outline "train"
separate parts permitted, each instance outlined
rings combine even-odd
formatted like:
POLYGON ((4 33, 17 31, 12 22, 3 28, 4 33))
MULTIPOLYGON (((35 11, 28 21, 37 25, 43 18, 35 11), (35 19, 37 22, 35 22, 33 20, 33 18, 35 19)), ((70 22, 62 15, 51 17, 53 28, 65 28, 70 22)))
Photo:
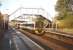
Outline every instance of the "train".
MULTIPOLYGON (((12 20, 12 22, 15 27, 15 28, 20 29, 28 30, 32 33, 39 35, 43 35, 45 32, 44 28, 46 28, 47 26, 47 28, 51 27, 51 21, 47 19, 41 15, 35 15, 36 17, 35 21, 31 22, 32 21, 22 21, 22 19, 20 20, 12 20)), ((24 17, 25 17, 25 16, 24 15, 24 17)))
POLYGON ((45 33, 45 29, 43 28, 46 28, 49 24, 49 22, 47 22, 45 23, 44 21, 40 22, 42 21, 38 21, 36 22, 34 23, 36 24, 30 24, 18 23, 16 26, 16 28, 25 30, 38 35, 43 35, 45 33), (44 23, 43 24, 43 22, 44 22, 44 23))
MULTIPOLYGON (((29 32, 35 34, 39 35, 43 35, 45 31, 44 30, 43 28, 37 28, 33 26, 28 26, 25 24, 18 24, 19 26, 18 25, 17 29, 21 29, 29 32)), ((32 24, 27 24, 30 25, 34 25, 32 24)))

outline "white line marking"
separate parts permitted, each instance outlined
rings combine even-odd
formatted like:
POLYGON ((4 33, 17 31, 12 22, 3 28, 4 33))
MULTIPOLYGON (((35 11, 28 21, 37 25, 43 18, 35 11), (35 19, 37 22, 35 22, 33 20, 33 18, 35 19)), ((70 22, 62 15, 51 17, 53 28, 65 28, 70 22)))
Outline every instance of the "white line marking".
MULTIPOLYGON (((40 46, 29 38, 20 32, 20 33, 17 34, 21 35, 22 39, 24 37, 34 44, 38 47, 43 50, 46 50, 40 46), (22 38, 22 36, 23 36, 23 37, 22 38)), ((18 30, 17 32, 19 32, 18 30)))
POLYGON ((13 37, 13 41, 15 45, 16 49, 17 50, 19 50, 17 43, 16 45, 15 37, 13 37))

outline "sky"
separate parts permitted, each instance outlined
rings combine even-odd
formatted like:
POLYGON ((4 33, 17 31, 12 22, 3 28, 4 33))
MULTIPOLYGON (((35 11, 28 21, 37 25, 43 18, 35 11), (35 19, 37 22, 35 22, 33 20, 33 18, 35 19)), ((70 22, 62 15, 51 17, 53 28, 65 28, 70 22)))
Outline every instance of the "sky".
MULTIPOLYGON (((55 7, 57 0, 0 0, 0 1, 2 4, 2 6, 0 6, 0 9, 3 14, 7 13, 10 14, 16 10, 16 9, 20 7, 29 8, 44 8, 45 10, 46 11, 47 11, 49 16, 46 18, 51 19, 53 18, 51 17, 53 17, 58 13, 55 11, 55 7)), ((10 17, 10 19, 16 18, 14 17, 10 17)))

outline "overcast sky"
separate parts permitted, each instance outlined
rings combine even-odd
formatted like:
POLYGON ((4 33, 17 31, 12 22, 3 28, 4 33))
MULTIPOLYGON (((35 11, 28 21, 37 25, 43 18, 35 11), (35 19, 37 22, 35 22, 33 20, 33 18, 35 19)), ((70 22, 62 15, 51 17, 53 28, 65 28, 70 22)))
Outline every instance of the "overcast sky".
POLYGON ((55 9, 55 5, 57 0, 0 0, 1 3, 2 1, 2 7, 1 5, 0 10, 3 12, 1 13, 6 13, 10 14, 17 9, 17 8, 23 6, 21 7, 30 8, 43 8, 47 11, 50 16, 51 17, 55 16, 56 12, 55 9))

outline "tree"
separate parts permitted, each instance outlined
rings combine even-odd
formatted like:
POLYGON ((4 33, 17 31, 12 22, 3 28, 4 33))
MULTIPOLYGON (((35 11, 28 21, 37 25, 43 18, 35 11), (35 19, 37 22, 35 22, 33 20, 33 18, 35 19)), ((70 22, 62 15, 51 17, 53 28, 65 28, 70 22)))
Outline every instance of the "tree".
POLYGON ((3 29, 3 16, 1 12, 0 13, 0 49, 2 50, 3 38, 4 38, 3 29))
POLYGON ((3 16, 1 12, 0 13, 0 30, 4 29, 2 28, 3 20, 3 16))
POLYGON ((72 3, 71 5, 71 0, 58 0, 56 6, 56 11, 59 13, 57 17, 55 18, 62 23, 64 23, 63 26, 63 27, 68 28, 73 28, 73 12, 71 8, 72 6, 71 7, 72 3))

